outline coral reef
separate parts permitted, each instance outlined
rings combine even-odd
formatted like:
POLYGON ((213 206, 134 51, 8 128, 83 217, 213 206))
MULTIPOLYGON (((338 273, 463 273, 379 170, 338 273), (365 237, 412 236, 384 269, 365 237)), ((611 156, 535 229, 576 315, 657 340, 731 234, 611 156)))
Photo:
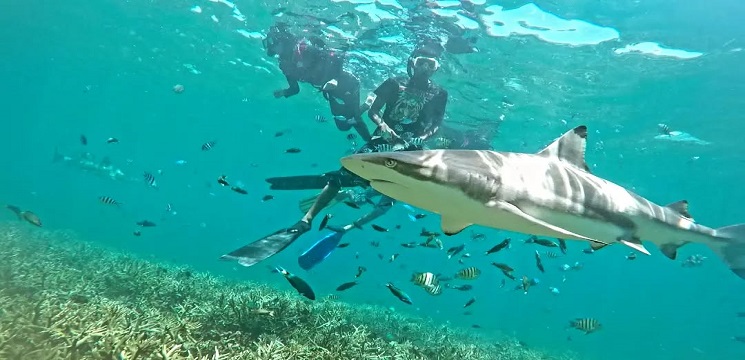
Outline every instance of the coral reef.
POLYGON ((249 283, 238 284, 186 268, 147 262, 128 255, 114 253, 79 240, 71 232, 42 230, 14 222, 0 225, 0 359, 113 359, 256 359, 269 360, 334 359, 502 359, 506 360, 557 359, 519 346, 517 342, 495 343, 424 321, 374 307, 354 306, 332 300, 308 301, 291 291, 280 291, 264 285, 249 283))

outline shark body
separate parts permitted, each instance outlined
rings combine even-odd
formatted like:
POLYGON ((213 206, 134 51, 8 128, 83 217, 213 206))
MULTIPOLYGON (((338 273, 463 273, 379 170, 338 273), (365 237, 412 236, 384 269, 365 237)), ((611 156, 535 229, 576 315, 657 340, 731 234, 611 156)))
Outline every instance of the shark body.
POLYGON ((442 230, 446 235, 453 235, 474 224, 541 236, 587 241, 596 249, 618 242, 650 255, 641 240, 648 240, 656 244, 667 257, 675 260, 678 248, 690 242, 704 243, 718 254, 738 276, 745 279, 745 224, 714 229, 696 223, 688 212, 688 203, 683 200, 664 206, 658 205, 618 185, 590 173, 584 158, 587 130, 583 125, 571 130, 536 154, 469 150, 433 150, 358 154, 345 157, 341 161, 345 168, 368 181, 374 189, 397 200, 440 214, 442 230))

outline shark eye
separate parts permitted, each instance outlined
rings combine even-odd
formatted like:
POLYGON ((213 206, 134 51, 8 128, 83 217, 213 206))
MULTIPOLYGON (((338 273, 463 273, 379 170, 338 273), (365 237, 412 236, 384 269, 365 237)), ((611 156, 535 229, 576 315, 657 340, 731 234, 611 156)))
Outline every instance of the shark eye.
POLYGON ((385 159, 384 166, 386 166, 388 168, 393 168, 397 166, 397 161, 396 161, 392 159, 387 159, 386 161, 385 159))

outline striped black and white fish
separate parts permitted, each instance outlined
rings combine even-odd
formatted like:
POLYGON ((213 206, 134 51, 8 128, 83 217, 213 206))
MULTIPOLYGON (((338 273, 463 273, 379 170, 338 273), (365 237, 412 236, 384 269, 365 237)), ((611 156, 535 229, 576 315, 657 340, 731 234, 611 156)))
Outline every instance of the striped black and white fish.
POLYGON ((152 173, 145 171, 143 174, 143 176, 145 183, 151 187, 157 188, 158 187, 157 182, 155 177, 152 173))
POLYGON ((393 151, 393 147, 389 144, 381 144, 375 146, 375 151, 378 152, 389 152, 393 151))
POLYGON ((591 318, 576 318, 578 319, 571 320, 569 326, 579 330, 585 332, 585 334, 589 334, 596 331, 601 329, 602 326, 597 319, 591 318))
POLYGON ((201 150, 204 151, 208 151, 210 150, 216 145, 216 141, 214 140, 210 141, 208 141, 201 145, 201 150))
POLYGON ((419 273, 413 273, 411 281, 415 284, 421 286, 430 286, 439 284, 439 281, 436 275, 430 272, 423 272, 419 273))
POLYGON ((477 278, 480 276, 481 272, 482 271, 475 267, 469 267, 467 268, 461 269, 461 270, 457 272, 455 276, 458 278, 468 280, 472 280, 477 278))
POLYGON ((437 284, 436 285, 424 286, 425 291, 431 295, 436 296, 441 294, 442 293, 442 289, 441 285, 437 284))
POLYGON ((99 199, 100 202, 104 204, 109 205, 120 206, 121 204, 120 202, 110 197, 106 196, 100 196, 99 199))

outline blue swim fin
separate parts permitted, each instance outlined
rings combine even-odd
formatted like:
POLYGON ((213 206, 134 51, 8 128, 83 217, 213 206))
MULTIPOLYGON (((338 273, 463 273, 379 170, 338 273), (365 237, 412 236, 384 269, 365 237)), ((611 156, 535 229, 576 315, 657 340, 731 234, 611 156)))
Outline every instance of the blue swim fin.
POLYGON ((298 257, 298 263, 301 268, 305 270, 308 270, 325 260, 336 248, 340 242, 345 232, 332 232, 319 240, 298 257))

